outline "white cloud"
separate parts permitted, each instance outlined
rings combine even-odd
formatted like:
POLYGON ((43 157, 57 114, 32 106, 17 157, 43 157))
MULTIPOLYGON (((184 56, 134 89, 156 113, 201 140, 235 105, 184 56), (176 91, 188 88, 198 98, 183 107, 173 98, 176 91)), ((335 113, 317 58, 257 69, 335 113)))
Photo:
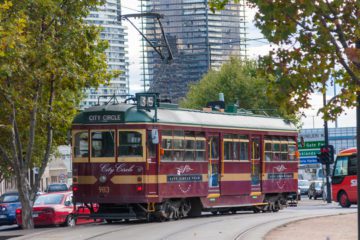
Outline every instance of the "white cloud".
MULTIPOLYGON (((310 104, 313 106, 309 109, 304 110, 306 117, 303 117, 301 120, 303 124, 303 128, 320 128, 324 127, 324 121, 321 114, 318 114, 318 109, 322 107, 323 105, 323 98, 322 94, 313 94, 310 100, 310 104)), ((344 113, 339 116, 337 120, 337 127, 352 127, 356 126, 356 109, 349 109, 347 108, 344 113)), ((335 127, 335 122, 330 122, 329 120, 328 125, 328 127, 335 127)), ((332 96, 327 95, 327 100, 329 100, 332 96)))

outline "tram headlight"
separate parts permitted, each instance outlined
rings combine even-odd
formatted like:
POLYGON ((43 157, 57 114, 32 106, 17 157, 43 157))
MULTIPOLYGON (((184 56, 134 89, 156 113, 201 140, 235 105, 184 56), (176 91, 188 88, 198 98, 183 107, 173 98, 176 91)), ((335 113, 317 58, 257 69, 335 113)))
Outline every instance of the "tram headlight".
POLYGON ((99 179, 100 183, 105 183, 107 179, 107 177, 103 175, 99 177, 99 179))

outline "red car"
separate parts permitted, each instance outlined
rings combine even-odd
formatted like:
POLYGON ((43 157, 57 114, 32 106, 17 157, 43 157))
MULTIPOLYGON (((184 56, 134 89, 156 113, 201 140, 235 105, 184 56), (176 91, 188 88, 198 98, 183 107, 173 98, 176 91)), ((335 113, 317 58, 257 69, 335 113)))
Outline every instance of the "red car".
MULTIPOLYGON (((73 217, 74 211, 72 200, 72 192, 61 192, 45 194, 38 196, 34 204, 33 211, 34 226, 55 225, 73 226, 77 223, 92 222, 95 220, 89 219, 78 219, 75 223, 75 218, 73 217)), ((87 207, 80 205, 76 209, 77 213, 86 214, 90 213, 87 207)), ((18 225, 22 225, 21 207, 16 210, 16 218, 18 225)))

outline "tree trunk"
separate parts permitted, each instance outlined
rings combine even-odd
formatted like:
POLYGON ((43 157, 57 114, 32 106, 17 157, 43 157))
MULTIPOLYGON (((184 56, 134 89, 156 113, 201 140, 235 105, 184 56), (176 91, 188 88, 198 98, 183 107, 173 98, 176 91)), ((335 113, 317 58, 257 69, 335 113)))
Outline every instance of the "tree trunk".
POLYGON ((33 201, 30 198, 30 187, 27 175, 28 171, 24 171, 20 174, 20 178, 16 178, 18 179, 17 184, 19 195, 21 203, 22 215, 22 228, 27 229, 33 229, 34 225, 32 216, 33 208, 32 210, 33 205, 33 201))

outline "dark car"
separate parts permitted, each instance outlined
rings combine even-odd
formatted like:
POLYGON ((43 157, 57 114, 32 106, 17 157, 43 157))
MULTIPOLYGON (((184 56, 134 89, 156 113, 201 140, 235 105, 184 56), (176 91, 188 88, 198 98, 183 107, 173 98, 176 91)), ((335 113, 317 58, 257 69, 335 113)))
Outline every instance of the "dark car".
POLYGON ((311 183, 309 187, 308 194, 309 199, 310 199, 314 198, 315 200, 319 197, 323 198, 324 183, 321 181, 315 181, 311 183))
POLYGON ((308 193, 308 191, 310 183, 308 180, 298 180, 298 187, 300 190, 301 195, 307 195, 308 193))
POLYGON ((66 184, 58 183, 54 184, 52 184, 48 185, 48 186, 45 191, 46 193, 57 192, 67 191, 69 190, 66 184))
POLYGON ((21 207, 21 205, 18 192, 8 192, 0 196, 0 226, 3 225, 9 225, 16 224, 16 209, 20 207, 21 207))

